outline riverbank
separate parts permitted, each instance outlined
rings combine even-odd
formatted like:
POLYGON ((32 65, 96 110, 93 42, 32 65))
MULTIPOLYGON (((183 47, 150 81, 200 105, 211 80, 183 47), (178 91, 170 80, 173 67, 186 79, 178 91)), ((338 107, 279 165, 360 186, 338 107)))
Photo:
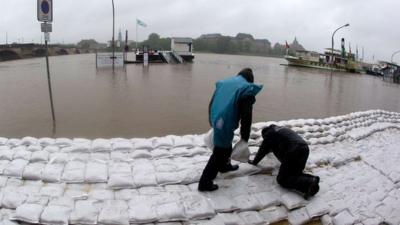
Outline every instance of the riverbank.
MULTIPOLYGON (((382 222, 400 224, 400 189, 400 170, 397 163, 400 158, 398 147, 400 143, 400 113, 377 110, 373 110, 320 119, 300 119, 274 122, 270 121, 253 124, 249 142, 251 153, 255 154, 262 140, 261 133, 262 128, 272 123, 290 127, 304 137, 310 145, 310 156, 305 170, 321 177, 320 192, 308 201, 296 194, 279 187, 275 181, 279 163, 271 154, 256 167, 242 162, 238 171, 219 176, 216 181, 220 187, 218 191, 210 193, 200 193, 196 190, 198 180, 211 152, 204 146, 203 135, 167 136, 144 139, 140 138, 85 139, 81 138, 39 138, 27 137, 20 139, 0 138, 0 164, 1 206, 0 213, 4 222, 15 217, 34 223, 75 224, 82 223, 119 224, 178 221, 173 224, 262 224, 288 220, 290 224, 302 224, 315 218, 324 222, 331 221, 335 224, 378 224, 382 222)), ((240 140, 236 131, 235 141, 240 140)))

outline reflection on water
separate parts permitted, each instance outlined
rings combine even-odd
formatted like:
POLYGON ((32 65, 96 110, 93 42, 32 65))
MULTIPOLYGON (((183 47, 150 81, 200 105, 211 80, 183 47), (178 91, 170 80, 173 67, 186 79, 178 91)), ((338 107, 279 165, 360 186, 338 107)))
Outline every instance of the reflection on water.
MULTIPOLYGON (((80 137, 94 138, 99 137, 147 137, 174 134, 203 133, 208 129, 207 110, 209 100, 214 88, 215 81, 237 73, 243 67, 253 67, 256 82, 264 84, 264 88, 257 98, 254 110, 254 122, 298 118, 318 118, 348 113, 354 111, 380 108, 400 112, 400 85, 382 82, 379 78, 366 75, 339 73, 331 75, 330 71, 288 67, 279 65, 286 62, 282 59, 244 56, 197 54, 193 64, 177 65, 153 64, 146 68, 140 65, 129 65, 124 69, 120 68, 113 73, 111 69, 96 69, 94 55, 80 55, 56 57, 50 58, 54 102, 57 124, 55 136, 80 137)), ((33 136, 37 137, 52 136, 52 123, 44 59, 30 59, 0 63, 0 136, 13 137, 33 136)))

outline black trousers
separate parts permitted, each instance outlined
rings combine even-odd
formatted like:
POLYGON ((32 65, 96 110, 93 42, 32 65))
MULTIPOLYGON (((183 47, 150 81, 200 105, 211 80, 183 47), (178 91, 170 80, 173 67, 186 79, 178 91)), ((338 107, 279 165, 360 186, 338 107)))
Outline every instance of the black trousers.
POLYGON ((205 187, 209 186, 213 184, 213 181, 216 177, 219 171, 226 167, 230 165, 230 159, 232 152, 232 147, 228 148, 223 148, 215 146, 207 164, 203 171, 202 175, 199 182, 199 186, 204 187, 205 187))
POLYGON ((289 150, 284 156, 281 160, 281 164, 277 178, 277 182, 284 188, 293 189, 303 193, 306 193, 313 181, 313 175, 305 174, 303 171, 305 167, 309 154, 309 149, 307 145, 301 145, 289 150))

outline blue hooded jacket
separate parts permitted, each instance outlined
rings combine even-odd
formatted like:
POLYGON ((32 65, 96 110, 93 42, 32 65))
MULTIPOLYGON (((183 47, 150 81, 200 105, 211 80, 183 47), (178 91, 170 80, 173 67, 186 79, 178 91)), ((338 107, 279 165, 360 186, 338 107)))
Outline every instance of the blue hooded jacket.
POLYGON ((254 84, 249 82, 242 76, 234 76, 217 82, 212 104, 211 107, 210 117, 214 133, 214 137, 213 141, 215 146, 226 148, 231 147, 234 135, 234 130, 238 128, 239 120, 238 104, 240 99, 246 96, 256 96, 261 90, 263 86, 254 84))

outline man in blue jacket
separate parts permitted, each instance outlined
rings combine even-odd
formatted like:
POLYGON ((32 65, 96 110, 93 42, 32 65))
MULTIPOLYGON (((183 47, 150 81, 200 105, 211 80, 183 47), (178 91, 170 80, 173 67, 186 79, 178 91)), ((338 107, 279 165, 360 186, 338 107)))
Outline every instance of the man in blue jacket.
POLYGON ((213 181, 216 177, 219 171, 222 173, 237 170, 240 166, 231 164, 230 159, 232 152, 232 143, 234 135, 234 130, 238 128, 240 120, 241 124, 241 130, 240 128, 241 139, 247 142, 249 138, 252 120, 252 109, 255 102, 255 97, 262 88, 262 85, 255 85, 253 73, 250 68, 245 68, 236 76, 221 80, 216 83, 216 89, 209 105, 209 122, 213 129, 213 136, 214 147, 213 152, 203 172, 199 182, 198 191, 213 191, 218 189, 218 185, 214 184, 213 181))

